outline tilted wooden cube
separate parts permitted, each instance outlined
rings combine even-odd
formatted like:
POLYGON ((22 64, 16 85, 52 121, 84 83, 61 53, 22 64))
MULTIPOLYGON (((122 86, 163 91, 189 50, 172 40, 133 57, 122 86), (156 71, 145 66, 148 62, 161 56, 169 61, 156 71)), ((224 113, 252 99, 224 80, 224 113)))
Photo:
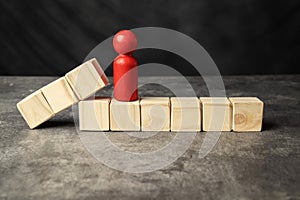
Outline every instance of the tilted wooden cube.
POLYGON ((171 97, 171 131, 200 131, 201 129, 201 112, 199 99, 196 97, 171 97))
POLYGON ((80 130, 89 131, 106 131, 110 130, 109 109, 110 105, 111 98, 107 97, 96 97, 95 99, 80 101, 78 106, 79 112, 79 126, 80 130))
POLYGON ((253 131, 261 131, 262 128, 263 110, 264 105, 262 101, 255 97, 231 97, 233 98, 229 98, 233 106, 233 130, 236 131, 242 132, 253 131))
POLYGON ((110 108, 110 129, 113 131, 140 131, 140 107, 139 100, 127 102, 117 101, 116 99, 112 99, 111 101, 110 108))
POLYGON ((55 114, 73 105, 73 104, 78 102, 78 100, 65 78, 66 77, 62 77, 41 88, 41 90, 47 101, 55 114))
POLYGON ((169 97, 143 97, 145 98, 141 98, 141 127, 142 131, 170 131, 170 101, 169 97))
POLYGON ((32 129, 36 127, 49 119, 55 115, 47 101, 44 96, 40 90, 38 90, 25 98, 18 103, 17 106, 18 109, 29 126, 32 129))
POLYGON ((232 127, 232 109, 230 101, 227 98, 223 97, 202 97, 200 98, 202 109, 202 127, 203 131, 231 131, 232 127))
POLYGON ((100 65, 97 61, 96 59, 91 59, 71 71, 65 75, 66 79, 75 93, 79 100, 83 100, 89 97, 104 87, 108 84, 108 79, 104 73, 100 65))

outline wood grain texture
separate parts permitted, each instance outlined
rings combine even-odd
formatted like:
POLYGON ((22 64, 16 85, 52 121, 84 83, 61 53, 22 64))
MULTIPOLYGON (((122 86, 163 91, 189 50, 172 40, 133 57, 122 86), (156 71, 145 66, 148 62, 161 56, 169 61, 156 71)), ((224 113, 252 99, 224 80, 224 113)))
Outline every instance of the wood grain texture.
POLYGON ((140 112, 140 100, 139 100, 128 102, 117 101, 116 99, 112 99, 110 106, 110 129, 113 131, 140 131, 140 117, 141 119, 140 112))
POLYGON ((201 112, 199 99, 196 97, 171 97, 170 102, 171 100, 171 131, 200 131, 201 129, 201 112))
POLYGON ((18 103, 17 107, 19 111, 20 112, 30 128, 32 129, 36 127, 49 119, 55 115, 47 101, 44 96, 40 90, 38 90, 25 98, 18 103))
POLYGON ((203 131, 231 131, 232 127, 232 108, 230 102, 227 98, 223 97, 200 97, 200 100, 202 108, 202 127, 203 131))
POLYGON ((79 126, 80 130, 91 131, 106 131, 110 130, 110 121, 109 110, 111 98, 107 98, 103 97, 103 98, 98 97, 92 100, 88 100, 80 101, 78 106, 79 110, 79 126))
POLYGON ((256 97, 232 97, 228 99, 231 101, 233 108, 233 130, 241 132, 241 131, 245 132, 250 131, 261 131, 262 128, 263 110, 264 105, 262 101, 256 97))
POLYGON ((51 108, 55 114, 73 105, 73 104, 78 102, 78 100, 65 78, 66 77, 62 77, 41 88, 41 90, 51 108))
POLYGON ((87 98, 95 93, 104 87, 108 84, 108 79, 102 69, 100 65, 95 58, 93 58, 74 69, 65 75, 66 79, 75 93, 79 100, 83 100, 87 98))
POLYGON ((145 98, 141 98, 141 127, 142 131, 170 131, 170 98, 168 97, 143 97, 145 98))

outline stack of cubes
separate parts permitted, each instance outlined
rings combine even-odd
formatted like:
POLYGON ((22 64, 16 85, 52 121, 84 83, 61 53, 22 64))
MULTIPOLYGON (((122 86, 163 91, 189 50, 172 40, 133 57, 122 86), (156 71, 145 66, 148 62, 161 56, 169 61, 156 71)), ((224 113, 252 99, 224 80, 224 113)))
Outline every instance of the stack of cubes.
POLYGON ((36 91, 18 103, 17 107, 30 128, 34 128, 41 124, 72 105, 79 102, 79 122, 80 130, 87 131, 173 131, 177 132, 204 131, 240 131, 244 132, 251 131, 261 131, 262 127, 263 111, 263 102, 255 97, 191 97, 143 97, 134 101, 124 102, 108 97, 97 97, 94 99, 85 100, 89 97, 104 87, 108 84, 108 80, 101 67, 96 59, 92 59, 79 66, 62 77, 36 91))
POLYGON ((213 131, 236 131, 240 132, 261 131, 262 127, 263 111, 263 102, 255 97, 233 97, 229 98, 223 97, 168 97, 141 97, 138 101, 128 102, 120 102, 114 99, 101 97, 94 100, 87 100, 79 102, 79 112, 80 130, 87 131, 163 131, 186 132, 213 131))

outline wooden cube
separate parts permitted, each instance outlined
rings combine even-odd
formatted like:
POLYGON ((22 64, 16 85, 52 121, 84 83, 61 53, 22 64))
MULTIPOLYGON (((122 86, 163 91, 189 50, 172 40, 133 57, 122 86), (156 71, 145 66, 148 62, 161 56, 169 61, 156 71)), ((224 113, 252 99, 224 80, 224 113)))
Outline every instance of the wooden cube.
POLYGON ((227 98, 223 97, 202 97, 200 98, 202 109, 202 127, 203 131, 231 131, 232 127, 232 109, 230 101, 227 98))
POLYGON ((17 106, 18 109, 29 126, 32 129, 36 127, 49 119, 55 115, 47 101, 44 96, 40 90, 38 90, 25 98, 18 103, 17 106))
POLYGON ((140 102, 141 106, 141 127, 142 131, 170 131, 170 101, 169 97, 143 97, 140 102))
POLYGON ((79 100, 83 100, 87 98, 95 93, 108 84, 108 80, 100 65, 97 61, 96 59, 91 59, 78 67, 74 69, 65 75, 66 79, 77 96, 79 100))
POLYGON ((262 101, 255 97, 231 97, 233 98, 229 98, 233 106, 233 130, 242 132, 243 130, 244 132, 251 131, 261 131, 262 128, 263 110, 264 105, 262 101))
POLYGON ((171 100, 171 131, 200 131, 201 129, 201 112, 199 99, 196 97, 172 97, 171 100))
POLYGON ((127 102, 117 101, 116 99, 112 99, 110 106, 110 129, 113 131, 140 131, 140 109, 139 100, 127 102))
POLYGON ((41 90, 51 108, 55 114, 65 109, 78 102, 78 100, 68 83, 64 77, 62 77, 41 88, 41 90))
POLYGON ((79 104, 79 126, 80 130, 89 131, 107 131, 110 129, 109 114, 109 110, 111 98, 105 97, 97 97, 97 98, 89 100, 80 101, 79 104))

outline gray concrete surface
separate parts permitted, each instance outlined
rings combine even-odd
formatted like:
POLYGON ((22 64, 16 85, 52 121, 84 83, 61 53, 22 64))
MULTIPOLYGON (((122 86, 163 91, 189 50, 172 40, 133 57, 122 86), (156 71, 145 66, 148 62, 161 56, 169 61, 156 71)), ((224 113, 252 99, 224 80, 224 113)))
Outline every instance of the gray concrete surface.
MULTIPOLYGON (((114 170, 98 162, 83 146, 74 125, 71 109, 66 110, 37 129, 30 131, 15 106, 17 102, 27 95, 54 79, 53 77, 0 77, 0 199, 300 199, 300 93, 300 75, 280 75, 276 76, 233 76, 223 77, 228 96, 257 96, 265 102, 263 132, 243 133, 223 132, 213 150, 203 159, 198 159, 198 152, 206 133, 202 132, 197 135, 193 143, 183 156, 166 168, 154 172, 142 174, 130 174, 114 170)), ((175 133, 160 134, 144 140, 131 137, 123 133, 106 133, 110 139, 121 148, 134 151, 150 151, 164 145, 175 133)), ((150 84, 140 88, 140 96, 172 96, 171 92, 164 88, 154 84, 150 84)), ((187 77, 199 96, 209 96, 205 85, 200 77, 187 77)), ((176 84, 183 91, 186 87, 175 77, 162 78, 158 77, 141 77, 141 82, 147 79, 154 82, 161 80, 176 84)), ((112 87, 108 86, 100 95, 111 95, 112 87)))

